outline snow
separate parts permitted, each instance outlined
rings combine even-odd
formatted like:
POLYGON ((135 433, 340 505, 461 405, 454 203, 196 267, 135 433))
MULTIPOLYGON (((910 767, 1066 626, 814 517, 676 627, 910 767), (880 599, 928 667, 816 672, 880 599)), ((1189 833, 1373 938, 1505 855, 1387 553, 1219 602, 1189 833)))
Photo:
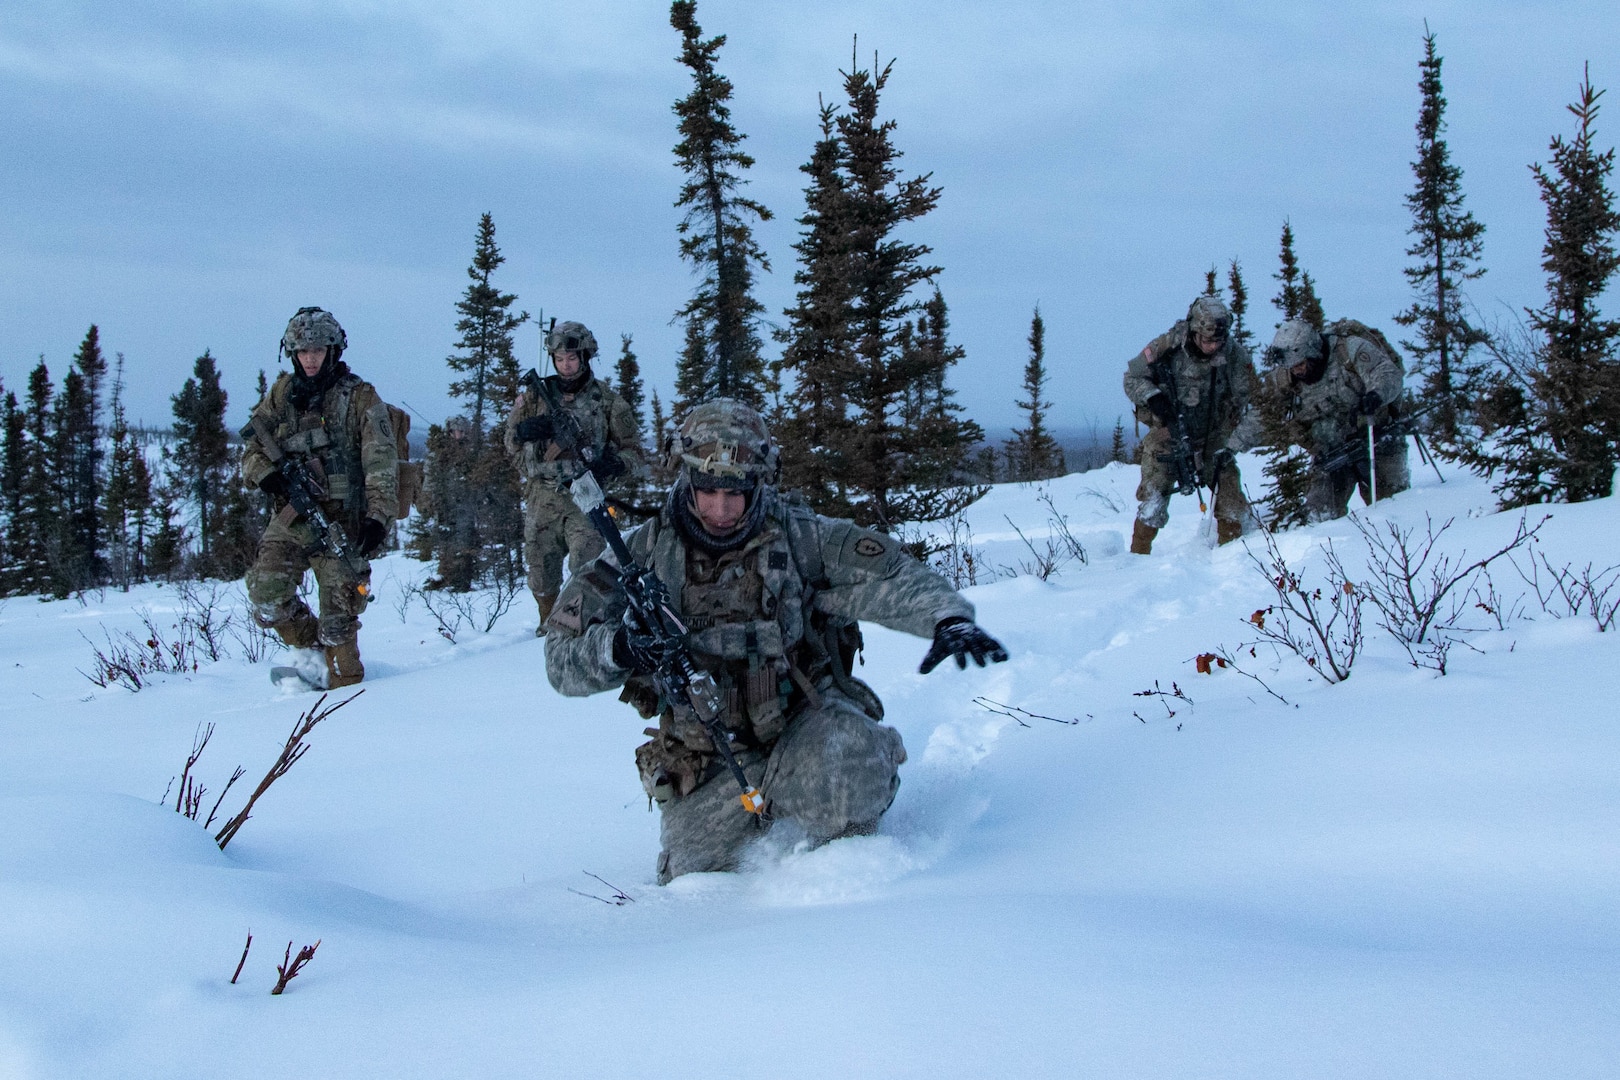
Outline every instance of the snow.
MULTIPOLYGON (((268 792, 229 849, 159 800, 204 722, 217 728, 196 769, 213 796, 237 763, 248 770, 220 814, 234 812, 313 698, 274 689, 264 661, 222 660, 133 691, 89 684, 90 637, 139 625, 138 608, 172 620, 175 590, 157 586, 60 602, 10 599, 0 613, 0 1077, 981 1077, 1610 1077, 1620 1056, 1620 734, 1612 704, 1620 635, 1539 611, 1457 647, 1446 676, 1416 667, 1368 618, 1368 647, 1345 684, 1328 686, 1296 660, 1259 650, 1253 668, 1287 704, 1232 671, 1196 674, 1194 656, 1253 639, 1247 618, 1270 594, 1240 544, 1216 550, 1191 498, 1177 498, 1151 558, 1126 555, 1135 470, 1116 465, 1042 486, 1000 486, 966 513, 984 566, 1015 566, 1041 544, 1052 532, 1043 490, 1089 554, 1048 578, 1002 576, 966 590, 1014 659, 993 669, 915 673, 925 642, 871 627, 863 669, 911 750, 898 800, 877 834, 810 849, 784 829, 763 838, 744 872, 651 884, 658 832, 630 761, 644 724, 612 695, 566 701, 550 691, 526 602, 487 633, 444 638, 419 604, 400 617, 393 602, 426 568, 396 555, 381 562, 362 640, 369 675, 364 695, 314 729, 307 756, 268 792), (269 995, 283 951, 321 940, 319 953, 280 998, 269 995), (974 698, 1044 714, 1022 725, 974 698), (229 982, 250 928, 254 943, 239 983, 229 982)), ((1456 518, 1445 547, 1482 556, 1511 537, 1519 514, 1495 514, 1485 485, 1447 468, 1371 514, 1407 526, 1456 518)), ((1553 563, 1611 565, 1620 509, 1608 501, 1553 508, 1539 541, 1553 563)), ((1348 520, 1283 534, 1284 555, 1311 576, 1329 539, 1357 572, 1366 549, 1348 520)), ((1495 581, 1513 596, 1524 588, 1510 569, 1495 581)))

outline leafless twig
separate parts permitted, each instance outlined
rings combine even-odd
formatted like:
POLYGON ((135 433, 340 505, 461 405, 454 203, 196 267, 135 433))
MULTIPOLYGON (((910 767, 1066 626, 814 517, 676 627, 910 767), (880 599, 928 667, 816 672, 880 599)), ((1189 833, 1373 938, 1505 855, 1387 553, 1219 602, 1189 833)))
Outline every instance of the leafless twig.
POLYGON ((363 688, 347 699, 323 708, 328 695, 324 694, 300 717, 277 759, 240 811, 227 821, 215 838, 217 844, 223 850, 248 819, 257 800, 304 755, 309 747, 302 741, 317 724, 364 693, 363 688))
POLYGON ((251 947, 252 937, 251 930, 248 930, 246 942, 237 966, 229 983, 235 986, 243 969, 251 947))
POLYGON ((302 947, 294 958, 292 954, 292 941, 288 943, 283 962, 277 966, 279 979, 271 992, 272 995, 279 995, 283 993, 288 983, 299 974, 303 967, 312 959, 321 943, 320 938, 314 944, 302 947))
POLYGON ((594 899, 612 906, 621 906, 634 902, 634 898, 629 895, 621 889, 595 874, 587 871, 581 871, 607 887, 613 893, 609 899, 569 887, 567 891, 587 898, 594 899))
POLYGON ((1068 726, 1079 725, 1082 721, 1078 718, 1062 719, 1032 712, 1023 708, 1005 704, 980 696, 973 699, 974 703, 990 712, 1008 717, 1024 727, 1032 727, 1023 718, 1040 719, 1068 726))

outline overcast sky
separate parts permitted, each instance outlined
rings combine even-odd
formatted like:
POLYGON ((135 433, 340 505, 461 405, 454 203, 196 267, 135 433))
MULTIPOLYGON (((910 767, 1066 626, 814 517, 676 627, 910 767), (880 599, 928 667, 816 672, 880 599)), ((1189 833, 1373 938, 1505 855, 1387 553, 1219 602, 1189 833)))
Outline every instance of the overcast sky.
MULTIPOLYGON (((41 353, 59 379, 89 324, 128 362, 131 416, 167 423, 169 400, 205 347, 221 361, 234 417, 244 416, 288 316, 305 303, 332 309, 349 332, 351 364, 390 398, 437 422, 450 412, 445 361, 480 213, 491 212, 506 261, 496 281, 529 311, 587 322, 610 356, 629 332, 650 384, 669 399, 680 333, 669 321, 694 284, 677 255, 672 102, 688 90, 665 3, 648 0, 430 2, 373 0, 56 0, 9 5, 0 32, 0 378, 18 392, 41 353)), ((1210 266, 1239 257, 1256 301, 1250 322, 1269 336, 1280 223, 1288 217, 1327 310, 1385 327, 1410 300, 1403 269, 1424 17, 1444 54, 1450 146, 1474 214, 1486 224, 1486 277, 1471 288, 1480 306, 1499 313, 1542 302, 1541 209, 1527 164, 1546 160, 1589 58, 1598 87, 1616 83, 1620 5, 1590 2, 1298 3, 805 1, 699 0, 704 32, 729 35, 719 65, 735 84, 734 119, 756 161, 750 192, 777 214, 759 233, 775 267, 758 291, 774 320, 791 301, 794 243, 819 94, 835 101, 858 34, 858 63, 896 61, 883 107, 909 172, 931 172, 944 197, 904 238, 932 246, 965 360, 952 379, 973 416, 991 428, 1013 424, 1030 315, 1038 301, 1046 322, 1054 425, 1108 429, 1125 409, 1118 378, 1128 356, 1184 312, 1210 266)), ((1613 146, 1620 100, 1611 93, 1598 123, 1600 146, 1613 146)), ((518 347, 525 366, 538 361, 538 332, 525 326, 518 347)))

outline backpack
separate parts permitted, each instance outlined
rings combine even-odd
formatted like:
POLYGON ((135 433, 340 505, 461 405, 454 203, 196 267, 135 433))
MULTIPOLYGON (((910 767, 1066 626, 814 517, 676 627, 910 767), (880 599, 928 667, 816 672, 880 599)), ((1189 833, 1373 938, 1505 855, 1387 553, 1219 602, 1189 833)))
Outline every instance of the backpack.
POLYGON ((1400 354, 1391 344, 1381 331, 1351 318, 1342 318, 1327 326, 1327 333, 1339 337, 1359 336, 1375 342, 1392 358, 1395 364, 1404 374, 1405 370, 1404 361, 1400 354))
POLYGON ((404 520, 420 501, 424 488, 424 463, 410 461, 409 433, 411 421, 409 414, 394 405, 385 403, 391 427, 395 435, 398 464, 397 486, 398 500, 397 520, 404 520))

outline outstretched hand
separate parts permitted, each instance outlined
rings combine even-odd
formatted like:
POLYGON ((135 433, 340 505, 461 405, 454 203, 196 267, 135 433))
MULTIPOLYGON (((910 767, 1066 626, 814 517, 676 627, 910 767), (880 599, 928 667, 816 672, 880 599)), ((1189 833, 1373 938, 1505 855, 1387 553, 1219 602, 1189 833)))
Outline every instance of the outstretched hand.
POLYGON ((959 617, 941 621, 935 628, 933 643, 921 663, 919 672, 925 674, 931 671, 948 656, 954 656, 958 669, 965 669, 970 655, 978 666, 985 667, 987 659, 993 662, 1005 662, 1010 657, 1005 647, 970 620, 959 617))

